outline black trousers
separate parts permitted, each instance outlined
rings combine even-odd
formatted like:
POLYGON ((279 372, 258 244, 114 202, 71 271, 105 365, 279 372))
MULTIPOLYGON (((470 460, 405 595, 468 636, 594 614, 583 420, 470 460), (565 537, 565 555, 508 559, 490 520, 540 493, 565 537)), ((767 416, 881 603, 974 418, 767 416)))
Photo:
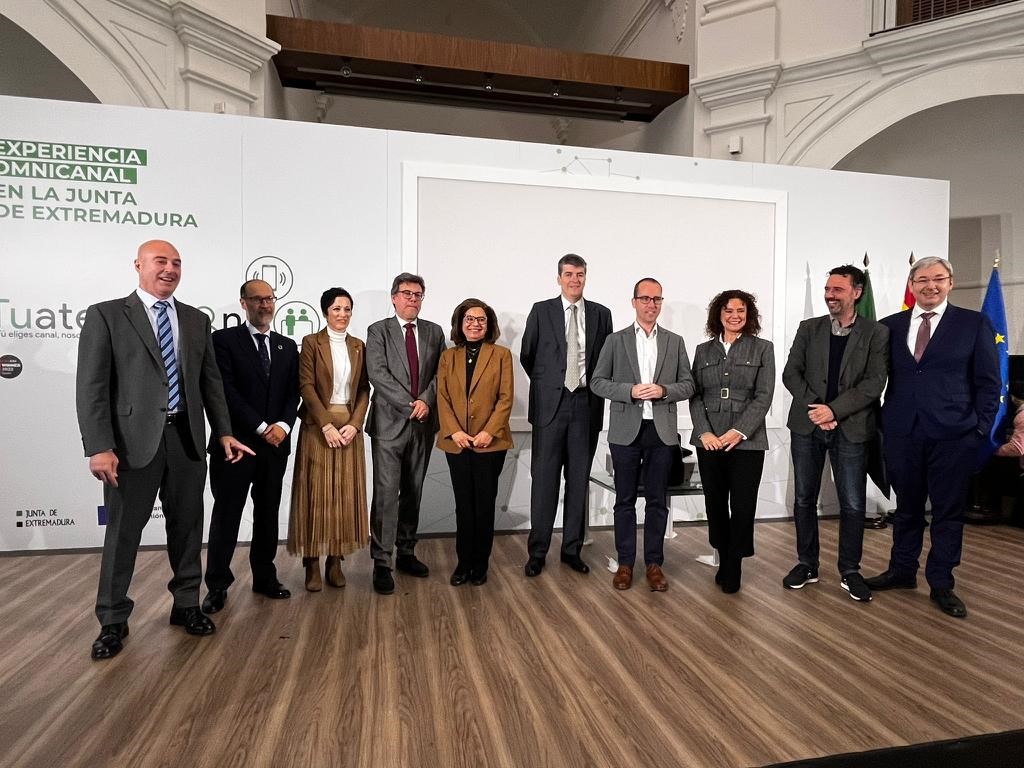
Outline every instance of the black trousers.
POLYGON ((643 420, 636 439, 629 445, 609 444, 615 472, 614 477, 616 496, 614 507, 614 532, 618 564, 633 567, 636 559, 636 534, 637 524, 636 505, 640 483, 644 486, 645 502, 644 543, 644 566, 664 564, 664 539, 669 517, 666 493, 668 478, 673 459, 674 446, 666 445, 661 439, 652 420, 643 420))
POLYGON ((458 569, 477 575, 486 575, 493 543, 495 507, 499 479, 507 451, 477 452, 467 449, 457 454, 445 453, 451 474, 456 506, 456 552, 458 560, 458 569))
POLYGON ((202 570, 203 496, 207 467, 204 455, 198 453, 193 445, 186 418, 181 418, 177 423, 166 426, 155 456, 143 467, 127 467, 123 461, 118 468, 118 487, 104 485, 104 499, 108 515, 101 561, 95 613, 101 625, 126 622, 135 605, 128 595, 143 529, 151 518, 158 493, 161 501, 167 540, 167 553, 173 574, 168 586, 175 606, 183 608, 198 606, 202 570))
POLYGON ((754 541, 753 532, 758 490, 762 474, 765 454, 762 450, 709 451, 697 446, 696 451, 700 477, 704 492, 710 545, 718 551, 723 561, 740 559, 754 555, 754 541))
POLYGON ((582 386, 573 392, 564 392, 555 417, 551 423, 543 427, 534 427, 532 431, 531 466, 531 529, 528 541, 528 555, 544 559, 550 546, 557 509, 560 482, 564 472, 565 484, 562 526, 562 555, 578 556, 585 537, 589 475, 600 432, 600 425, 590 425, 590 392, 582 386))
POLYGON ((251 493, 253 504, 253 528, 249 556, 253 585, 264 586, 277 582, 277 571, 274 563, 279 539, 279 511, 282 494, 282 484, 288 455, 257 438, 248 442, 257 455, 244 457, 235 464, 227 462, 217 446, 209 459, 211 488, 215 501, 212 510, 205 580, 208 589, 226 589, 236 580, 230 566, 237 542, 240 523, 247 496, 251 493))

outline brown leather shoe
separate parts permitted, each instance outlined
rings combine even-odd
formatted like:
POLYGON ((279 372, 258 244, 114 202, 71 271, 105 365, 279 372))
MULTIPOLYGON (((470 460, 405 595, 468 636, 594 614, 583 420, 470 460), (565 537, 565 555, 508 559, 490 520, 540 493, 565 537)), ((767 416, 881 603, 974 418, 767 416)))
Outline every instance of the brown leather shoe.
POLYGON ((305 577, 305 590, 313 592, 321 591, 323 585, 319 565, 319 558, 315 557, 303 557, 303 563, 306 572, 305 577))
POLYGON ((331 555, 326 558, 325 567, 325 577, 327 582, 330 586, 339 588, 345 586, 346 580, 341 568, 341 557, 331 555))
POLYGON ((662 592, 666 591, 668 587, 668 582, 661 569, 657 564, 649 564, 646 569, 646 577, 648 585, 651 591, 662 592))
POLYGON ((612 581, 614 588, 618 590, 625 590, 630 588, 632 583, 633 567, 620 564, 615 574, 612 581))

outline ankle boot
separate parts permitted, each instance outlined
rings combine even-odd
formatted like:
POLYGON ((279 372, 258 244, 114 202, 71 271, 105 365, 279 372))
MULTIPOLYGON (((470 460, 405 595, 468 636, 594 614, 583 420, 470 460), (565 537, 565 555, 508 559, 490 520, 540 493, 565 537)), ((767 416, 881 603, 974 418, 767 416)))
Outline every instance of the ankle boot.
POLYGON ((341 556, 328 555, 326 559, 325 566, 325 578, 328 584, 336 588, 344 587, 346 583, 345 577, 341 568, 341 556))
POLYGON ((315 592, 322 590, 322 582, 319 565, 319 557, 303 557, 303 563, 305 570, 305 590, 315 592))

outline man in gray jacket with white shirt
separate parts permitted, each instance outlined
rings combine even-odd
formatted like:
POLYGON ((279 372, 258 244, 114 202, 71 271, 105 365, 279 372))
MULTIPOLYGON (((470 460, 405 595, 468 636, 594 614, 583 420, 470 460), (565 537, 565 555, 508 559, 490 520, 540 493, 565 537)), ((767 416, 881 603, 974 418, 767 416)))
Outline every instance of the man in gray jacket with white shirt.
POLYGON ((610 336, 602 350, 590 384, 591 391, 611 402, 608 438, 614 467, 616 498, 614 509, 614 523, 618 568, 612 583, 617 590, 630 588, 636 553, 636 502, 641 476, 645 491, 644 556, 648 586, 653 591, 665 591, 668 583, 661 569, 664 560, 663 544, 669 513, 666 501, 666 491, 674 447, 678 445, 677 403, 689 398, 695 390, 684 342, 681 337, 657 325, 663 301, 662 285, 654 278, 643 278, 634 286, 632 304, 636 312, 635 322, 610 336))

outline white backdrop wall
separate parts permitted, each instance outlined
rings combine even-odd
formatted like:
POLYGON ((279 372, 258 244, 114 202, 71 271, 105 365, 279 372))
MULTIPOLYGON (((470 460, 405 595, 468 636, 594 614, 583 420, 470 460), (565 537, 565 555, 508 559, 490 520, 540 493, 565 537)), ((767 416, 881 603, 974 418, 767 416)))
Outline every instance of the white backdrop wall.
MULTIPOLYGON (((782 243, 758 244, 772 259, 771 284, 753 286, 768 301, 765 336, 774 339, 781 361, 801 318, 826 311, 821 296, 826 269, 870 255, 879 313, 900 307, 908 254, 946 254, 949 186, 944 182, 442 136, 0 97, 0 139, 147 149, 134 186, 13 176, 8 143, 0 157, 0 352, 21 362, 0 367, 0 412, 7 428, 0 435, 0 550, 23 550, 98 546, 104 533, 96 515, 102 491, 86 470, 74 412, 75 341, 82 310, 95 301, 126 295, 137 285, 132 261, 137 243, 156 236, 172 240, 184 255, 184 274, 177 298, 207 308, 217 328, 235 322, 237 286, 248 275, 275 279, 281 300, 274 326, 297 337, 320 328, 318 297, 323 288, 341 284, 355 295, 354 334, 389 312, 388 289, 395 273, 419 264, 419 222, 413 207, 427 212, 437 200, 422 194, 414 167, 449 167, 453 176, 534 178, 538 189, 595 190, 644 195, 657 188, 670 195, 717 201, 723 188, 748 200, 784 204, 782 243), (139 211, 191 215, 195 226, 159 226, 130 223, 139 211), (91 210, 79 217, 118 218, 122 223, 65 222, 49 208, 91 210), (99 192, 131 189, 132 198, 97 202, 99 192), (74 202, 32 201, 37 191, 74 202)), ((555 295, 554 264, 566 249, 579 252, 590 262, 591 283, 614 310, 616 328, 629 322, 626 300, 634 279, 655 272, 681 307, 665 314, 691 349, 701 340, 702 312, 711 292, 748 280, 744 258, 724 246, 737 241, 723 224, 721 244, 703 234, 698 254, 685 228, 660 236, 663 243, 677 239, 685 258, 674 266, 652 248, 601 250, 590 223, 573 232, 575 221, 553 221, 562 238, 548 249, 543 238, 518 251, 513 244, 538 224, 509 209, 500 235, 519 255, 514 263, 482 253, 488 268, 470 274, 438 250, 422 263, 429 290, 423 315, 446 326, 454 298, 475 292, 510 319, 524 316, 530 302, 555 295), (505 276, 514 271, 522 287, 513 295, 504 290, 505 276)), ((508 530, 529 525, 529 433, 519 433, 504 478, 497 527, 508 530)), ((761 491, 761 516, 787 515, 789 468, 786 430, 776 425, 761 491)), ((455 525, 445 463, 434 455, 425 494, 421 530, 450 531, 455 525)), ((591 498, 593 523, 609 522, 610 500, 597 492, 591 498)), ((675 508, 676 518, 702 518, 702 502, 691 498, 675 508)), ((635 212, 606 223, 621 238, 637 227, 635 212)), ((161 524, 147 529, 145 543, 163 542, 161 524)), ((775 414, 784 414, 789 403, 778 386, 775 414)))

